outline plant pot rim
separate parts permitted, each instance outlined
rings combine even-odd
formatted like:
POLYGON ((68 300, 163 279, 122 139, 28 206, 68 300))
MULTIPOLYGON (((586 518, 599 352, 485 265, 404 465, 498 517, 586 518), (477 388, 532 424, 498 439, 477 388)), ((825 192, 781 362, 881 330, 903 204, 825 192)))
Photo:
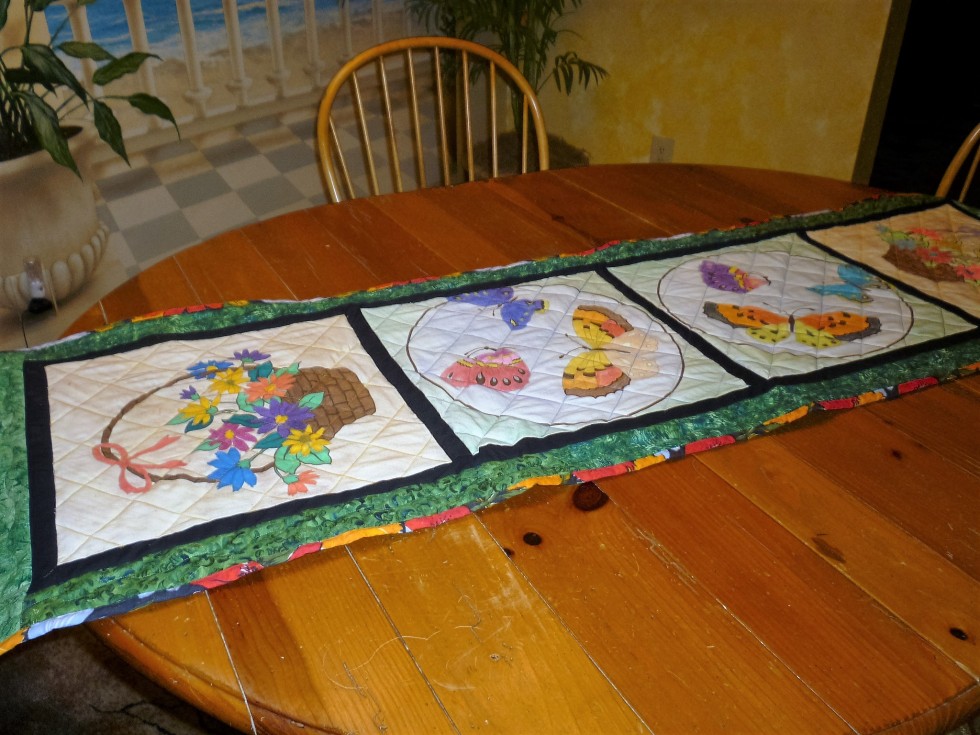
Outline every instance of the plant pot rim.
MULTIPOLYGON (((88 126, 80 123, 61 126, 62 131, 66 132, 66 138, 78 165, 84 176, 87 162, 89 148, 94 140, 94 131, 88 126), (80 155, 83 160, 78 160, 80 155)), ((47 150, 42 148, 7 159, 0 159, 0 169, 10 173, 19 172, 26 168, 33 168, 42 164, 40 159, 45 158, 53 165, 60 166, 51 157, 47 150)))

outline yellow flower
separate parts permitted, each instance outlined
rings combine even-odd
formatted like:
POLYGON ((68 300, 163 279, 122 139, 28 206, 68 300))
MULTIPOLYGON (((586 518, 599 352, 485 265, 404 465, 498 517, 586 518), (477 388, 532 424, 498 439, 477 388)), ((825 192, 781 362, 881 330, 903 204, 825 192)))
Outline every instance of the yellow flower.
POLYGON ((223 393, 238 394, 241 390, 241 385, 249 381, 245 375, 242 367, 234 367, 218 372, 212 381, 211 386, 220 397, 223 393))
POLYGON ((321 427, 314 432, 311 426, 308 426, 303 430, 292 429, 288 438, 283 441, 283 445, 288 447, 290 454, 295 455, 308 456, 312 453, 320 453, 328 444, 328 440, 321 438, 325 429, 321 427))
POLYGON ((201 397, 196 403, 191 403, 179 410, 179 415, 185 419, 190 420, 191 424, 210 424, 214 403, 209 399, 201 397))

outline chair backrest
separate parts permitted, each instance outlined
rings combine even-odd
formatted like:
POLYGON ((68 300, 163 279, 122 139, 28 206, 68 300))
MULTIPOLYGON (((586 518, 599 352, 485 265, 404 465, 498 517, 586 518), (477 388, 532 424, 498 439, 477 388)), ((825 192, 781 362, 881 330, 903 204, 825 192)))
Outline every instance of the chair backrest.
POLYGON ((538 170, 546 170, 549 164, 548 143, 542 112, 535 92, 517 68, 503 56, 480 44, 450 37, 429 36, 406 38, 381 44, 360 53, 341 67, 328 85, 319 105, 316 127, 319 164, 329 198, 334 202, 356 196, 455 183, 518 171, 500 171, 500 120, 510 114, 519 119, 520 173, 528 171, 528 154, 536 155, 538 170), (498 87, 509 91, 508 104, 498 105, 498 87), (474 144, 474 136, 481 133, 481 125, 486 128, 486 145, 474 144), (379 170, 388 167, 391 184, 385 177, 379 184, 379 170), (402 154, 410 155, 412 162, 403 167, 402 154), (349 89, 350 107, 343 106, 349 89), (357 174, 363 164, 363 178, 357 174), (533 142, 528 134, 533 127, 533 142))
POLYGON ((937 196, 945 197, 949 195, 950 190, 958 178, 972 151, 972 160, 962 179, 962 184, 957 199, 961 201, 965 199, 972 182, 980 161, 980 124, 978 124, 966 138, 954 156, 945 173, 936 192, 937 196))

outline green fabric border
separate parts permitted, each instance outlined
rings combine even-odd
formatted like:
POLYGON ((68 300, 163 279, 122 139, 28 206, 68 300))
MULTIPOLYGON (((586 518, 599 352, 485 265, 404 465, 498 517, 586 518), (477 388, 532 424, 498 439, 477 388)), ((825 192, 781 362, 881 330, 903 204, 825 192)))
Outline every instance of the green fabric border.
POLYGON ((874 199, 838 211, 781 218, 757 225, 668 239, 625 242, 593 252, 516 264, 505 268, 473 272, 309 302, 256 302, 141 321, 125 321, 98 332, 24 352, 0 353, 0 388, 7 397, 8 408, 0 422, 0 527, 10 546, 0 577, 0 640, 29 624, 77 610, 110 605, 146 592, 176 587, 237 563, 253 560, 267 566, 286 560, 297 547, 359 528, 400 523, 460 506, 483 507, 516 492, 507 489, 527 478, 569 474, 572 470, 607 467, 660 453, 706 437, 730 435, 744 436, 757 431, 766 421, 814 402, 850 397, 923 377, 947 379, 964 366, 980 361, 980 338, 949 348, 934 350, 838 378, 777 388, 722 409, 500 462, 489 462, 432 483, 413 485, 335 505, 302 511, 294 515, 149 555, 134 563, 93 572, 27 596, 30 560, 26 449, 21 418, 24 412, 22 369, 24 358, 68 359, 94 351, 114 348, 144 337, 212 331, 226 326, 256 323, 287 314, 315 314, 342 305, 366 306, 408 297, 421 298, 438 290, 547 275, 557 267, 595 266, 623 259, 722 244, 887 215, 940 202, 932 197, 909 196, 874 199))

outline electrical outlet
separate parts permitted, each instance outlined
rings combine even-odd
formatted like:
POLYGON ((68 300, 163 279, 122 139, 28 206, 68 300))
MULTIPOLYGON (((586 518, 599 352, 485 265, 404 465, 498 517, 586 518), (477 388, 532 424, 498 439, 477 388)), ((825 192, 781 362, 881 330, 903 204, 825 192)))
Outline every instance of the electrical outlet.
POLYGON ((672 160, 674 152, 674 139, 654 135, 652 139, 649 161, 653 163, 667 163, 672 160))

